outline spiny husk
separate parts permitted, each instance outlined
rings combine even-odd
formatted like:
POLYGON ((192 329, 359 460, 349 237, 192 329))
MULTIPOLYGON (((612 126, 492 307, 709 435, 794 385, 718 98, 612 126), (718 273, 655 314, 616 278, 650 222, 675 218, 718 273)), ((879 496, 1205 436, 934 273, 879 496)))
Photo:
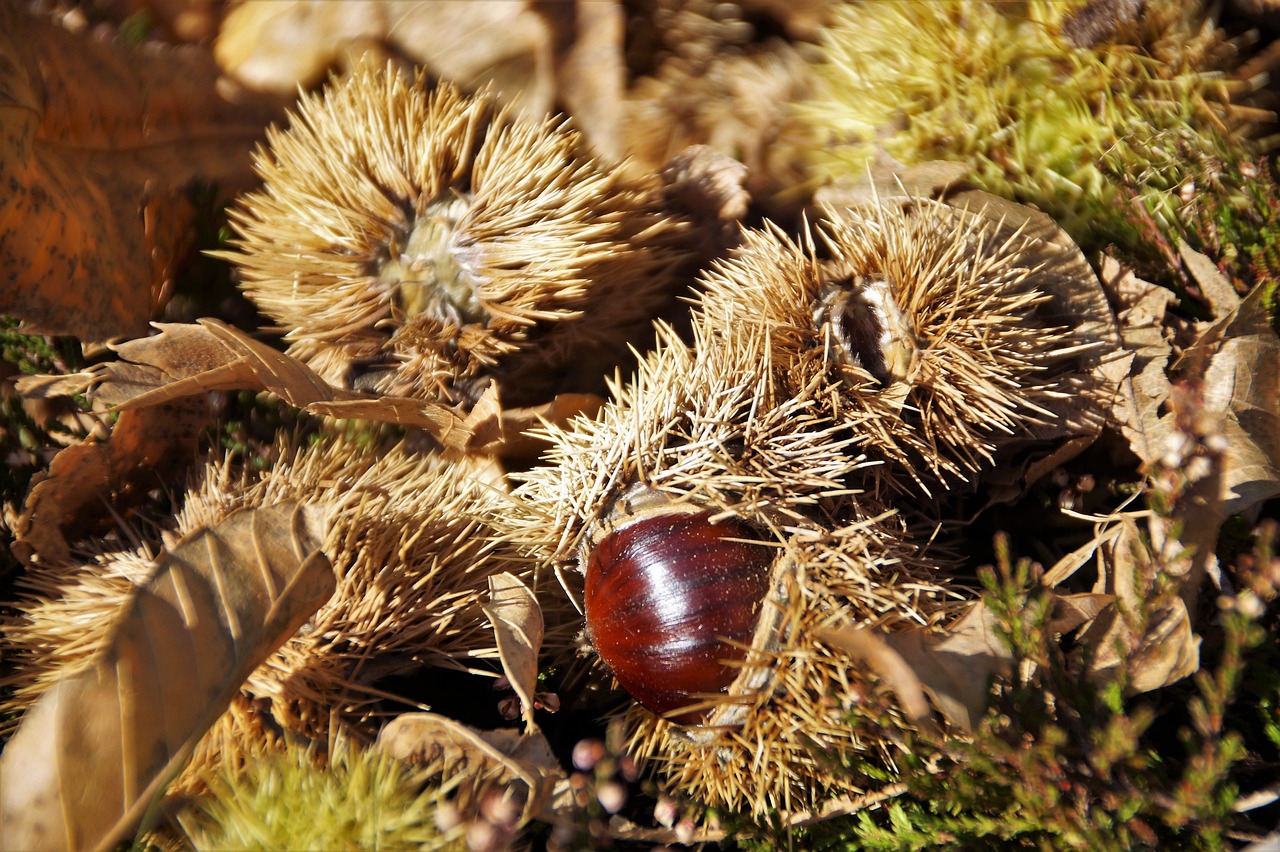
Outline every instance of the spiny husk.
POLYGON ((821 246, 794 241, 776 229, 749 230, 735 255, 706 274, 701 308, 703 323, 725 338, 766 334, 782 384, 793 392, 811 386, 827 417, 857 424, 863 452, 886 463, 883 473, 899 486, 911 488, 966 479, 990 466, 999 448, 1031 437, 1031 427, 1053 418, 1052 405, 1072 389, 1072 371, 1078 369, 1079 340, 1044 316, 1052 296, 1036 288, 1038 269, 1018 234, 1003 232, 991 219, 923 199, 828 211, 818 230, 821 246), (842 313, 857 321, 857 334, 846 334, 842 313))
POLYGON ((747 519, 778 552, 752 646, 733 685, 701 706, 710 712, 704 727, 678 727, 638 708, 629 715, 634 754, 657 764, 674 789, 712 805, 722 805, 760 816, 772 809, 809 809, 840 792, 857 792, 865 779, 836 765, 856 755, 889 769, 884 743, 849 724, 849 712, 869 688, 848 672, 849 661, 817 644, 815 630, 835 624, 874 624, 884 628, 932 623, 946 612, 951 595, 946 576, 907 539, 907 532, 873 492, 876 477, 851 446, 856 430, 830 419, 808 388, 789 393, 779 380, 765 326, 755 322, 730 339, 695 323, 692 348, 665 331, 658 348, 643 360, 632 383, 614 388, 615 399, 597 418, 550 430, 549 464, 522 474, 513 505, 494 524, 534 557, 571 575, 585 566, 594 533, 638 493, 667 500, 677 511, 691 505, 747 519))
POLYGON ((438 828, 436 813, 445 796, 439 788, 426 785, 421 773, 377 750, 348 743, 329 755, 292 743, 257 744, 250 747, 252 760, 228 762, 205 771, 207 790, 177 815, 190 848, 201 849, 341 848, 464 849, 461 839, 438 828))
POLYGON ((794 114, 793 105, 811 94, 811 76, 801 48, 777 37, 760 39, 744 11, 730 4, 708 0, 672 0, 657 3, 647 23, 657 28, 662 42, 652 72, 639 78, 629 92, 621 135, 629 155, 648 168, 657 168, 690 145, 704 144, 742 161, 748 168, 747 187, 754 197, 765 200, 804 181, 804 152, 817 143, 810 128, 794 114))
MULTIPOLYGON (((1078 48, 1073 18, 1087 3, 1052 0, 1006 3, 995 0, 942 0, 926 3, 841 3, 822 41, 815 96, 798 110, 828 142, 809 149, 813 170, 832 179, 859 178, 879 151, 908 166, 942 158, 972 163, 975 183, 1001 196, 1034 205, 1053 216, 1081 245, 1100 248, 1112 242, 1131 249, 1136 239, 1129 194, 1135 195, 1170 237, 1181 232, 1195 200, 1178 191, 1186 186, 1217 193, 1221 164, 1250 149, 1246 134, 1268 113, 1232 101, 1246 97, 1258 81, 1232 81, 1227 75, 1239 61, 1238 47, 1217 27, 1204 3, 1188 2, 1128 4, 1136 14, 1078 48)), ((1088 4, 1092 17, 1116 4, 1088 4)))
POLYGON ((237 264, 245 293, 287 332, 289 351, 334 384, 469 403, 496 377, 509 405, 543 401, 559 390, 593 390, 655 314, 674 298, 686 226, 663 211, 657 181, 635 179, 590 157, 578 133, 557 122, 529 123, 500 110, 490 96, 465 97, 447 83, 429 92, 424 79, 364 68, 317 95, 303 95, 289 130, 272 129, 256 160, 265 187, 243 197, 232 215, 239 250, 221 255, 237 264))
MULTIPOLYGON (((247 696, 269 701, 276 725, 308 736, 323 737, 333 711, 345 722, 359 723, 379 696, 365 687, 381 677, 426 666, 469 668, 497 652, 479 607, 488 597, 487 576, 495 570, 511 570, 529 580, 530 565, 493 540, 475 518, 500 486, 487 483, 465 463, 447 463, 433 456, 415 456, 400 445, 382 453, 350 438, 334 438, 303 449, 282 448, 278 464, 259 476, 217 459, 206 467, 173 522, 178 537, 221 520, 240 508, 296 501, 333 505, 334 517, 324 548, 338 574, 338 589, 307 625, 252 674, 242 689, 247 696)), ((157 545, 104 553, 82 566, 30 574, 24 579, 25 593, 6 632, 7 653, 19 664, 7 683, 14 688, 5 709, 24 709, 61 674, 88 662, 109 634, 116 614, 135 586, 148 578, 157 545)))

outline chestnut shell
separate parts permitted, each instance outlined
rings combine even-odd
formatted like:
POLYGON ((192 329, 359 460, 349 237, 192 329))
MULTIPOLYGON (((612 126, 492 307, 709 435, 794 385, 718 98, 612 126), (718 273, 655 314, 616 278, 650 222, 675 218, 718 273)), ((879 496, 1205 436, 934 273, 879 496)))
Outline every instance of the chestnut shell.
POLYGON ((646 709, 684 724, 697 724, 705 714, 699 712, 671 713, 700 701, 699 695, 725 690, 739 670, 726 662, 744 659, 745 650, 723 640, 750 645, 761 604, 767 591, 775 549, 750 542, 761 537, 748 523, 731 517, 712 524, 710 511, 696 514, 664 515, 636 520, 602 537, 588 559, 585 590, 586 636, 623 688, 646 709))

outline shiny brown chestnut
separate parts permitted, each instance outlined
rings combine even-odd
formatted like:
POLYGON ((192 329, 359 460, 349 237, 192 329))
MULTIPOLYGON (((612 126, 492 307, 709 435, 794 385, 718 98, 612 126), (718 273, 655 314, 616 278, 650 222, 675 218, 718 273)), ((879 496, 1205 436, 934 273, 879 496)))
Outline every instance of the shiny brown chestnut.
POLYGON ((774 549, 759 543, 758 531, 740 519, 728 518, 713 523, 711 511, 692 514, 662 514, 636 519, 606 534, 596 544, 588 560, 585 589, 586 636, 621 685, 640 705, 681 724, 698 724, 706 714, 698 711, 674 712, 698 703, 701 695, 723 691, 739 671, 731 662, 743 660, 746 650, 729 642, 750 645, 769 582, 774 549))

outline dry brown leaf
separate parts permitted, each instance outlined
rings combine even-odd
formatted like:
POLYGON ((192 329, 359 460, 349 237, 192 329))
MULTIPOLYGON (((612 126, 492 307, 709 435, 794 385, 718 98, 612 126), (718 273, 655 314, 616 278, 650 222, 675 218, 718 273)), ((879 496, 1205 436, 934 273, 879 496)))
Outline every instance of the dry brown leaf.
MULTIPOLYGON (((822 630, 820 639, 868 665, 895 694, 908 719, 924 730, 932 730, 931 710, 924 697, 926 692, 951 725, 970 732, 987 707, 991 677, 1008 673, 1014 657, 996 632, 996 617, 983 601, 977 601, 957 620, 941 632, 933 628, 917 628, 888 632, 852 627, 822 630)), ((1078 595, 1053 595, 1054 608, 1047 626, 1051 634, 1065 634, 1098 617, 1113 601, 1110 595, 1082 594, 1078 595)))
POLYGON ((527 733, 531 733, 537 729, 533 716, 538 673, 538 657, 543 637, 543 620, 541 610, 535 597, 525 584, 512 574, 503 572, 489 577, 490 603, 482 608, 494 628, 497 647, 504 673, 520 700, 527 733))
POLYGON ((1118 391, 1108 408, 1108 419, 1128 440, 1135 454, 1146 464, 1154 464, 1162 454, 1172 427, 1170 422, 1162 419, 1162 410, 1171 390, 1168 372, 1172 351, 1164 329, 1166 311, 1177 299, 1168 289, 1140 280, 1111 257, 1103 259, 1100 275, 1104 285, 1118 306, 1118 318, 1124 348, 1130 355, 1126 361, 1116 363, 1120 371, 1118 391))
POLYGON ((1193 249, 1185 241, 1179 240, 1178 246, 1179 254, 1184 264, 1195 280, 1209 305, 1215 320, 1220 319, 1238 310, 1241 300, 1235 289, 1219 270, 1217 266, 1208 256, 1193 249))
POLYGON ((92 441, 62 449, 54 458, 48 470, 34 478, 22 512, 15 525, 12 550, 17 559, 29 563, 35 559, 44 564, 66 563, 71 557, 70 545, 111 527, 151 491, 180 479, 180 472, 194 460, 199 434, 208 424, 208 409, 201 399, 176 400, 153 408, 122 412, 106 441, 92 441))
POLYGON ((252 181, 250 151, 277 110, 258 98, 237 102, 216 86, 217 68, 205 51, 157 46, 131 48, 85 32, 75 33, 24 12, 21 4, 0 3, 0 187, 0 265, 7 279, 0 293, 0 312, 18 316, 29 330, 50 334, 71 334, 92 341, 141 334, 166 290, 165 282, 191 230, 183 225, 192 210, 179 193, 193 180, 218 185, 225 190, 252 181))
POLYGON ((931 718, 932 712, 925 694, 925 686, 916 672, 900 653, 890 646, 887 636, 869 628, 846 627, 821 629, 816 634, 821 641, 857 660, 867 664, 887 687, 894 692, 903 711, 912 723, 933 728, 931 718))
MULTIPOLYGON (((1101 681, 1110 680, 1123 663, 1129 679, 1128 689, 1132 693, 1150 692, 1198 671, 1200 639, 1192 631, 1189 612, 1183 598, 1172 597, 1143 624, 1135 620, 1135 613, 1151 609, 1152 590, 1157 571, 1187 574, 1191 560, 1180 542, 1171 538, 1164 539, 1163 559, 1149 552, 1143 536, 1155 537, 1169 529, 1168 519, 1150 518, 1147 531, 1137 524, 1141 517, 1123 515, 1092 542, 1099 555, 1099 584, 1115 596, 1118 606, 1102 611, 1081 635, 1081 643, 1092 650, 1089 672, 1101 681)), ((1049 575, 1060 574, 1056 567, 1049 575)))
POLYGON ((466 414, 435 403, 394 396, 368 397, 329 385, 302 363, 215 319, 201 319, 198 325, 157 323, 160 334, 112 346, 122 360, 97 365, 89 371, 50 383, 47 376, 19 382, 19 391, 41 394, 88 388, 92 399, 124 411, 157 405, 214 390, 255 389, 275 393, 288 404, 317 415, 385 422, 422 429, 450 450, 480 452, 501 441, 500 411, 493 388, 466 414))
POLYGON ((540 14, 549 31, 551 52, 554 61, 556 99, 573 118, 575 126, 582 130, 597 154, 612 162, 620 161, 626 154, 620 135, 627 81, 627 70, 624 61, 625 14, 620 0, 530 0, 528 8, 540 14))
POLYGON ((236 512, 221 523, 187 536, 159 558, 154 576, 125 605, 114 637, 92 666, 59 681, 32 707, 0 757, 0 849, 109 849, 128 837, 187 759, 203 732, 219 717, 248 675, 300 627, 333 592, 336 582, 329 560, 319 549, 325 535, 327 511, 319 507, 284 504, 236 512))
POLYGON ((1175 598, 1154 624, 1138 638, 1125 626, 1123 616, 1114 611, 1104 614, 1095 624, 1097 629, 1082 638, 1096 651, 1090 666, 1091 674, 1105 681, 1124 664, 1130 678, 1127 689, 1130 694, 1139 694, 1164 687, 1198 671, 1200 638, 1194 634, 1186 605, 1180 598, 1175 598))
MULTIPOLYGON (((604 405, 604 398, 594 394, 565 393, 556 395, 550 402, 536 406, 506 409, 501 411, 501 456, 510 459, 535 459, 548 447, 545 439, 531 432, 547 424, 564 427, 577 416, 594 417, 604 405)), ((478 439, 472 443, 484 445, 484 441, 478 439)))
MULTIPOLYGON (((1117 523, 1102 526, 1093 539, 1060 559, 1053 567, 1046 571, 1041 580, 1042 585, 1051 588, 1056 587, 1075 574, 1083 567, 1096 559, 1101 562, 1100 549, 1105 545, 1109 545, 1121 533, 1122 525, 1117 523)), ((1106 587, 1107 571, 1105 565, 1100 564, 1094 590, 1099 593, 1106 587)))
POLYGON ((430 713, 412 713, 402 715, 391 721, 378 736, 377 747, 391 756, 465 782, 465 787, 459 787, 455 800, 464 812, 475 806, 485 790, 499 789, 518 800, 521 809, 520 825, 545 812, 558 787, 567 784, 567 779, 542 733, 536 727, 523 735, 513 729, 481 731, 446 717, 430 713))
POLYGON ((552 111, 556 94, 550 37, 543 19, 526 8, 525 0, 488 0, 468 3, 431 0, 252 0, 238 4, 225 18, 215 46, 215 58, 226 73, 251 88, 286 94, 320 83, 331 68, 351 63, 352 56, 378 45, 469 91, 491 86, 505 103, 513 104, 522 114, 539 120, 552 111))
MULTIPOLYGON (((1205 410, 1222 418, 1220 426, 1224 438, 1221 505, 1217 521, 1246 510, 1280 493, 1280 339, 1273 328, 1263 289, 1259 286, 1210 326, 1174 367, 1195 372, 1204 359, 1209 362, 1203 373, 1203 403, 1205 410)), ((1216 287, 1208 288, 1220 292, 1228 285, 1223 278, 1216 287)))

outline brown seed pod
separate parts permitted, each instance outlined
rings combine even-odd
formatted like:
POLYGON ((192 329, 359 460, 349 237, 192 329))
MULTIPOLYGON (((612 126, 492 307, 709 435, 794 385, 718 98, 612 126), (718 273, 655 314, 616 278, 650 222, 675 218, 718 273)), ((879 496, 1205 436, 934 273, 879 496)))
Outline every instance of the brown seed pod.
POLYGON ((663 211, 658 182, 633 179, 589 156, 578 133, 552 121, 533 123, 514 118, 487 96, 465 97, 446 83, 429 92, 422 77, 413 82, 392 71, 360 70, 317 95, 303 95, 290 129, 269 132, 269 148, 257 155, 264 188, 243 197, 233 214, 237 251, 222 254, 237 265, 245 293, 288 333, 289 351, 336 385, 470 403, 495 379, 507 404, 534 404, 564 390, 592 391, 659 310, 675 298, 687 227, 663 211))
MULTIPOLYGON (((701 596, 699 567, 676 599, 708 618, 723 618, 740 640, 712 646, 734 677, 721 687, 722 670, 671 698, 655 694, 625 666, 646 663, 623 641, 624 665, 611 661, 614 625, 606 625, 600 654, 638 701, 653 707, 629 713, 634 754, 653 761, 671 787, 705 802, 762 816, 771 809, 797 811, 818 806, 836 793, 862 792, 863 779, 832 767, 854 754, 887 768, 879 743, 849 724, 848 711, 874 691, 842 656, 818 642, 817 630, 834 624, 919 625, 944 616, 951 594, 944 575, 908 542, 897 518, 856 483, 875 480, 851 446, 850 431, 821 414, 819 401, 807 393, 785 394, 764 333, 726 338, 696 323, 692 348, 668 332, 597 418, 550 430, 549 464, 523 472, 513 505, 493 521, 509 541, 565 574, 565 586, 575 595, 580 572, 594 595, 591 574, 606 563, 646 575, 650 561, 683 567, 686 552, 705 545, 718 555, 721 545, 764 577, 762 598, 749 618, 730 605, 722 613, 701 596), (733 536, 710 535, 715 523, 735 525, 733 536)), ((609 601, 661 598, 621 583, 605 592, 609 601)), ((672 619, 670 633, 697 647, 706 634, 672 619)), ((624 613, 625 621, 668 628, 662 612, 624 613)), ((587 637, 601 639, 589 597, 587 637)))
POLYGON ((1082 337, 1066 325, 1051 292, 1039 288, 1047 273, 1029 241, 989 218, 932 201, 916 200, 829 211, 818 229, 823 246, 796 243, 776 230, 749 231, 738 254, 709 273, 701 306, 705 323, 724 337, 761 332, 741 330, 744 324, 763 325, 772 343, 771 358, 788 388, 799 389, 816 382, 826 388, 817 394, 834 418, 855 422, 863 435, 862 450, 886 463, 886 473, 899 487, 928 489, 937 483, 949 485, 990 468, 1001 449, 1036 439, 1037 428, 1058 419, 1057 411, 1086 381, 1080 357, 1082 337))
POLYGON ((727 688, 738 672, 732 664, 742 660, 756 627, 775 551, 758 543, 759 533, 738 517, 715 521, 709 511, 693 512, 677 507, 677 511, 651 513, 616 524, 590 544, 585 573, 584 603, 587 640, 627 692, 646 709, 684 724, 696 724, 703 715, 686 708, 727 688))

